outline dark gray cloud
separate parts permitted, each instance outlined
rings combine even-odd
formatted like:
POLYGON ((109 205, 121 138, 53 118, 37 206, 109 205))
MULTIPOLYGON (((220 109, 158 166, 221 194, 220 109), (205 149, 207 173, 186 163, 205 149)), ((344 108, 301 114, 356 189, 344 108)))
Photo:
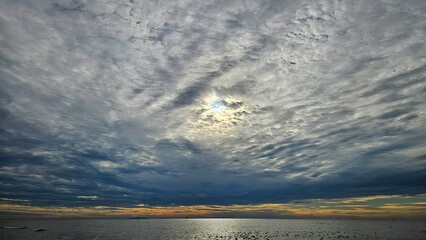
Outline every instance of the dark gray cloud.
POLYGON ((425 186, 426 92, 425 1, 373 1, 340 2, 332 1, 216 1, 212 2, 128 1, 13 1, 0 2, 0 197, 6 199, 26 199, 21 204, 67 206, 131 206, 138 205, 274 203, 316 198, 331 198, 386 194, 425 194, 425 186))

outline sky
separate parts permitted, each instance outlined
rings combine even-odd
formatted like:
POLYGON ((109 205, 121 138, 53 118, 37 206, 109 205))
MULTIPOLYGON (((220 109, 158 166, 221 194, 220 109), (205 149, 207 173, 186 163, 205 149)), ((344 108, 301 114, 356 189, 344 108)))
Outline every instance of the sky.
POLYGON ((313 0, 309 1, 220 1, 143 1, 131 0, 89 1, 2 0, 0 4, 0 216, 121 216, 176 217, 190 216, 209 217, 331 217, 426 217, 426 0, 350 1, 313 0))

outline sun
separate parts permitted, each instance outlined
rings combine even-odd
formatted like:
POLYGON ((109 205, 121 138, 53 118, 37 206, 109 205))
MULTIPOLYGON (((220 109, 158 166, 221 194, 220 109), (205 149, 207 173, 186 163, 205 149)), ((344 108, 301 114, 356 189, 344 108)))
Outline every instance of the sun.
POLYGON ((220 96, 213 94, 211 94, 202 99, 201 103, 195 110, 196 114, 196 118, 192 120, 192 132, 199 133, 201 132, 211 134, 215 134, 226 133, 230 131, 239 127, 244 120, 245 116, 248 112, 247 107, 242 100, 236 97, 230 96, 220 96))
POLYGON ((223 100, 219 99, 217 99, 213 101, 210 105, 210 109, 215 112, 219 112, 225 109, 225 106, 223 100))

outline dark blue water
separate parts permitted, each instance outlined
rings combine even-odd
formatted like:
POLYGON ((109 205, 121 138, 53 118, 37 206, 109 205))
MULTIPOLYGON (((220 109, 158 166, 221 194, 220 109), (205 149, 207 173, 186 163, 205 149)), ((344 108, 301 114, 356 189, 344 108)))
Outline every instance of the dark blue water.
POLYGON ((42 239, 46 240, 55 239, 147 239, 180 239, 184 240, 191 239, 272 239, 321 239, 325 240, 330 239, 406 239, 426 239, 426 222, 416 221, 375 221, 353 220, 284 220, 262 219, 139 219, 106 219, 104 220, 1 220, 1 226, 25 226, 27 229, 1 229, 0 236, 1 240, 24 239, 42 239), (42 232, 34 232, 33 229, 41 229, 47 230, 42 232))

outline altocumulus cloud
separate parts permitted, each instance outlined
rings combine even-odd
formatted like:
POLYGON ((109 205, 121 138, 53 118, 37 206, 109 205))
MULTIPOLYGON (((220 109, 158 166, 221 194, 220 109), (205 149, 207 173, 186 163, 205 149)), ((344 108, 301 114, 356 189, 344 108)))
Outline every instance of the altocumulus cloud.
POLYGON ((0 2, 0 99, 1 103, 0 174, 1 198, 39 206, 61 206, 65 207, 102 206, 172 205, 285 203, 298 200, 425 193, 426 171, 426 49, 425 45, 426 1, 88 1, 5 1, 0 2))

